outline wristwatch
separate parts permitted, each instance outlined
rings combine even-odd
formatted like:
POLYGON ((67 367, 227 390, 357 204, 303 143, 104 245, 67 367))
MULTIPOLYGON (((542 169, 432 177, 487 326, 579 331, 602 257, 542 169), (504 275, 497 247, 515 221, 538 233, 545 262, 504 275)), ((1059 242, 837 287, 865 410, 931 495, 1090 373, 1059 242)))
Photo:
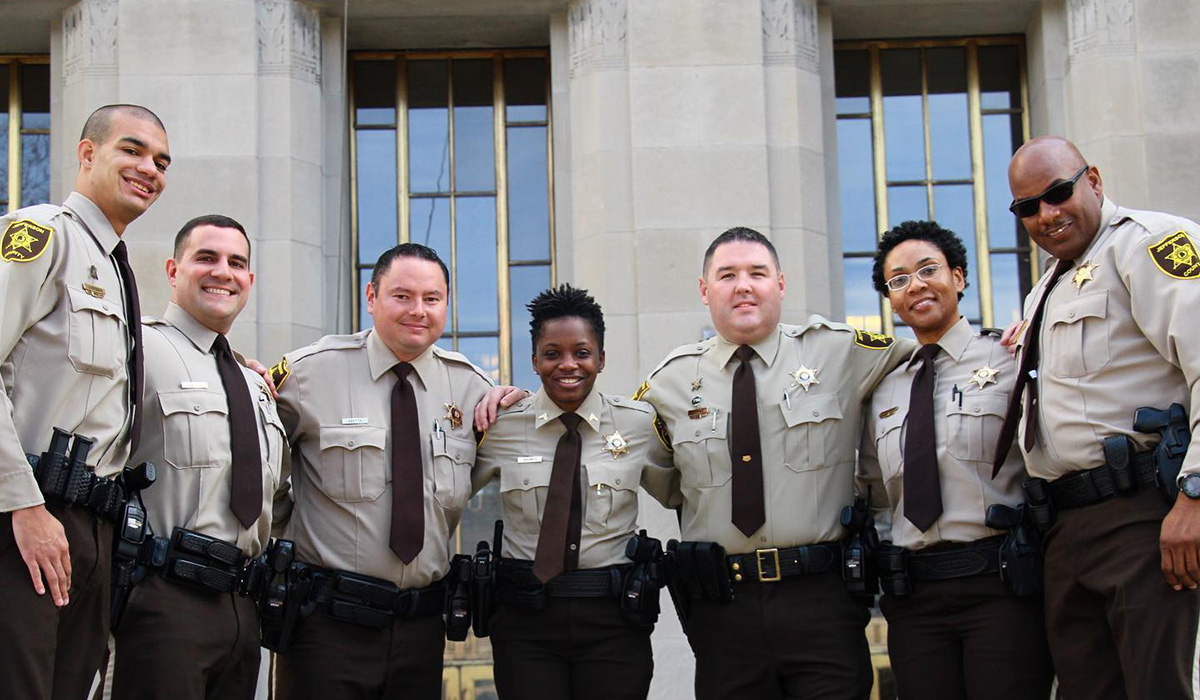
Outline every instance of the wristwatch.
POLYGON ((1200 500, 1200 474, 1193 473, 1180 478, 1178 483, 1181 493, 1190 499, 1195 500, 1200 500))

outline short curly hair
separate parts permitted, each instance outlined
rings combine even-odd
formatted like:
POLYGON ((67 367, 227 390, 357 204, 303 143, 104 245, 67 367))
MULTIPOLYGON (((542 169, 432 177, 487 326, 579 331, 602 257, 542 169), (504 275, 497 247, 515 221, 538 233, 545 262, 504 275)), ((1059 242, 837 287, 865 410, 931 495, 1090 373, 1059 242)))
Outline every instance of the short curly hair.
POLYGON ((531 314, 530 330, 533 348, 535 352, 545 324, 549 321, 560 318, 577 317, 587 322, 595 335, 600 352, 604 350, 605 323, 601 307, 586 290, 575 288, 568 284, 563 284, 558 287, 544 290, 525 306, 531 314))
MULTIPOLYGON (((886 257, 898 245, 909 240, 920 240, 928 242, 940 250, 945 256, 950 270, 957 268, 962 270, 964 281, 964 289, 970 285, 967 281, 968 263, 967 251, 960 238, 953 232, 940 226, 934 221, 906 221, 883 234, 873 260, 872 280, 875 290, 886 297, 888 293, 883 269, 886 257)), ((960 301, 964 296, 962 291, 957 293, 960 301)))

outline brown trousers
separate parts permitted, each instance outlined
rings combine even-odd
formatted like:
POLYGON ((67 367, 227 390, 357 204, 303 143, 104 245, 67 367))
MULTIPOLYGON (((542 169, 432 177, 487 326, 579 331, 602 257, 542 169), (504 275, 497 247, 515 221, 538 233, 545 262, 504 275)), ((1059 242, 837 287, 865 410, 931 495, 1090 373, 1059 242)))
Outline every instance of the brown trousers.
POLYGON ((848 596, 838 570, 792 578, 772 583, 746 582, 735 584, 735 600, 728 604, 695 600, 688 623, 688 637, 696 658, 695 694, 698 700, 738 699, 773 700, 865 700, 870 694, 873 678, 869 649, 864 630, 871 616, 868 609, 848 596))
POLYGON ((441 700, 445 632, 442 617, 438 614, 395 620, 389 628, 373 628, 336 620, 318 610, 303 621, 289 650, 276 659, 276 700, 441 700))
POLYGON ((502 700, 645 700, 649 691, 653 668, 649 626, 635 626, 626 621, 616 599, 550 598, 542 611, 502 606, 492 619, 492 639, 495 683, 498 695, 502 700))
POLYGON ((1154 488, 1133 496, 1116 498, 1096 505, 1060 512, 1046 539, 1046 616, 1049 642, 1063 697, 1108 700, 1191 700, 1197 660, 1197 627, 1200 616, 1200 591, 1173 591, 1162 576, 1159 543, 1161 523, 1170 508, 1154 488))
POLYGON ((56 608, 48 592, 40 597, 34 590, 29 572, 14 541, 11 513, 0 514, 0 616, 0 639, 6 640, 0 658, 0 684, 7 697, 36 699, 79 700, 87 696, 106 655, 109 618, 113 524, 96 518, 85 509, 48 504, 49 512, 62 523, 68 541, 72 567, 72 580, 68 606, 56 608))
POLYGON ((154 700, 159 697, 174 700, 254 700, 261 656, 257 615, 254 605, 250 600, 232 593, 199 590, 165 580, 152 573, 133 590, 120 626, 115 634, 115 663, 112 690, 112 700, 154 700))
POLYGON ((888 648, 900 700, 1048 700, 1054 674, 1046 641, 1041 597, 1016 598, 1009 593, 997 574, 948 580, 914 582, 914 593, 907 596, 882 596, 880 606, 888 622, 888 648))

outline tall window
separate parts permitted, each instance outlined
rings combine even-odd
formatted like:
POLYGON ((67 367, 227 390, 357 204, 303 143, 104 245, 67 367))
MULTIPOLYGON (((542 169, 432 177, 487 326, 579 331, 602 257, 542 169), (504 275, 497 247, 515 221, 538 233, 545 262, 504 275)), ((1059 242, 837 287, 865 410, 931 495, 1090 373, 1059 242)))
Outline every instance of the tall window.
POLYGON ((48 60, 44 57, 0 57, 0 163, 5 164, 0 169, 0 211, 11 211, 24 206, 47 202, 49 198, 50 166, 49 159, 49 132, 50 126, 49 95, 50 89, 48 60))
POLYGON ((363 294, 377 256, 398 242, 413 241, 433 247, 451 268, 451 297, 446 332, 439 345, 463 353, 501 382, 535 387, 525 303, 554 280, 553 233, 547 55, 545 51, 500 51, 438 54, 360 54, 353 57, 354 136, 352 144, 355 317, 359 327, 370 325, 363 294))
POLYGON ((871 261, 880 233, 906 220, 931 219, 959 235, 967 249, 970 284, 960 305, 964 315, 976 326, 1003 327, 1020 318, 1023 296, 1029 291, 1037 271, 1027 235, 1007 208, 1010 201, 1006 170, 1012 153, 1026 138, 1028 131, 1022 39, 1014 36, 967 39, 839 43, 835 48, 836 103, 847 321, 863 328, 891 333, 897 330, 889 304, 871 288, 871 261))

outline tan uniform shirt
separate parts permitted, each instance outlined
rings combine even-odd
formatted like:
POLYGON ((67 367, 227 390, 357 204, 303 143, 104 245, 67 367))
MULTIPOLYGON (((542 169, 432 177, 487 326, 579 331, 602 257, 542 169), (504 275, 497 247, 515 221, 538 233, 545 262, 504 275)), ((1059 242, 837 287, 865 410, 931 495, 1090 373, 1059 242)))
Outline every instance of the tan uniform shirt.
POLYGON ((904 517, 903 493, 904 455, 912 384, 922 362, 914 356, 887 376, 874 392, 865 420, 858 475, 858 492, 865 495, 869 487, 873 507, 887 509, 891 520, 890 539, 882 527, 880 536, 904 548, 919 549, 942 542, 969 542, 1003 533, 984 526, 987 508, 994 504, 1015 506, 1024 500, 1020 486, 1026 475, 1019 450, 1013 446, 1000 473, 992 480, 992 466, 996 445, 1016 377, 1016 365, 996 336, 975 333, 963 317, 937 342, 941 349, 935 358, 934 425, 943 513, 924 534, 904 517))
POLYGON ((0 384, 0 513, 45 502, 24 454, 40 454, 48 447, 54 426, 95 439, 87 461, 99 476, 114 476, 125 466, 129 452, 128 434, 131 417, 127 364, 130 339, 125 316, 123 287, 111 252, 120 240, 103 213, 85 196, 73 192, 61 206, 40 205, 19 210, 0 218, 3 241, 0 245, 0 358, 0 384))
MULTIPOLYGON (((1036 444, 1025 459, 1031 476, 1051 479, 1104 464, 1102 440, 1111 435, 1126 434, 1144 451, 1157 444, 1159 435, 1135 432, 1132 428, 1135 410, 1143 405, 1163 409, 1177 402, 1189 410, 1192 438, 1182 473, 1200 473, 1200 344, 1197 321, 1200 304, 1200 263, 1195 245, 1200 230, 1194 222, 1163 213, 1123 209, 1105 199, 1101 214, 1100 232, 1068 273, 1055 286, 1047 301, 1041 331, 1041 358, 1038 374, 1040 405, 1036 444)), ((1045 275, 1026 300, 1026 318, 1031 315, 1049 277, 1045 275)))
MULTIPOLYGON (((592 391, 575 413, 582 417, 579 429, 582 439, 583 524, 578 562, 581 570, 628 563, 624 547, 637 528, 639 484, 667 507, 676 506, 678 473, 674 470, 670 453, 654 432, 655 413, 650 404, 592 391)), ((499 475, 504 525, 503 557, 534 560, 558 442, 566 429, 559 417, 564 413, 540 388, 536 394, 501 412, 478 450, 474 483, 477 490, 499 475)))
POLYGON ((258 556, 270 539, 274 494, 286 499, 285 436, 272 393, 261 376, 245 367, 241 369, 255 406, 262 460, 263 512, 250 530, 242 526, 230 508, 232 481, 232 458, 227 398, 211 347, 218 335, 172 302, 161 319, 144 321, 143 336, 146 348, 143 435, 132 462, 150 461, 157 467, 157 482, 143 493, 153 531, 160 537, 169 537, 175 526, 190 529, 238 545, 248 557, 258 556))
POLYGON ((653 404, 673 442, 675 467, 680 471, 683 500, 682 533, 685 540, 716 541, 732 553, 840 540, 844 533, 839 521, 841 509, 852 502, 856 453, 860 435, 862 404, 883 376, 913 352, 913 343, 860 332, 814 315, 807 326, 782 325, 753 347, 764 476, 766 523, 748 539, 731 523, 732 501, 731 464, 728 437, 733 375, 739 363, 732 355, 738 347, 719 337, 677 348, 652 374, 637 396, 653 404))
POLYGON ((294 507, 286 536, 294 541, 299 560, 329 568, 347 570, 392 581, 406 589, 428 586, 449 571, 450 539, 471 493, 471 475, 476 449, 470 413, 492 384, 483 372, 461 355, 432 346, 412 363, 414 370, 408 377, 416 396, 423 449, 425 541, 422 550, 411 563, 405 566, 389 547, 392 506, 391 485, 391 393, 397 377, 390 371, 399 361, 371 329, 353 335, 331 335, 285 356, 287 376, 279 382, 279 411, 291 445, 294 507), (457 426, 450 416, 454 408, 462 412, 457 426))

